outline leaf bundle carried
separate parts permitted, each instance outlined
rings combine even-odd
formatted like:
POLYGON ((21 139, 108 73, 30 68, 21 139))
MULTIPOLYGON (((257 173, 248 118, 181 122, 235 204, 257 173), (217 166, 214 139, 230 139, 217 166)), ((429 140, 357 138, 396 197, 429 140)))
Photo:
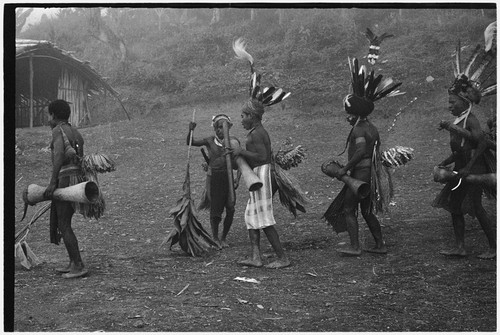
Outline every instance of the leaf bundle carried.
POLYGON ((305 158, 305 148, 300 145, 293 147, 291 138, 287 138, 282 143, 277 153, 272 156, 272 161, 273 167, 272 171, 273 187, 273 195, 278 191, 280 202, 284 207, 286 207, 296 218, 298 210, 304 213, 306 212, 305 207, 309 202, 305 194, 302 190, 297 179, 286 171, 293 167, 297 167, 305 158))
POLYGON ((81 160, 81 164, 82 170, 86 173, 88 172, 103 173, 115 171, 115 162, 111 159, 105 154, 93 153, 94 154, 84 155, 81 160))
POLYGON ((297 210, 298 210, 304 213, 306 212, 305 207, 309 202, 305 194, 300 187, 299 183, 293 176, 283 169, 282 169, 278 163, 274 167, 274 171, 273 176, 276 183, 277 190, 273 190, 273 192, 278 191, 280 202, 283 206, 287 208, 296 218, 297 215, 297 210))
POLYGON ((201 223, 196 217, 195 206, 193 201, 190 196, 190 183, 189 172, 188 170, 183 187, 184 192, 184 196, 177 201, 177 205, 170 210, 168 213, 174 217, 174 229, 169 233, 164 242, 170 248, 178 242, 183 251, 192 256, 200 256, 207 252, 212 247, 217 247, 217 244, 203 227, 201 223))
POLYGON ((284 170, 288 170, 293 167, 297 167, 306 157, 305 152, 306 150, 300 144, 292 149, 286 150, 281 149, 276 153, 275 158, 276 163, 284 170))
POLYGON ((396 147, 386 150, 381 153, 381 158, 383 166, 395 168, 404 165, 408 162, 414 158, 414 149, 412 148, 400 146, 396 146, 396 147))
MULTIPOLYGON (((88 181, 92 181, 99 185, 97 174, 115 171, 115 162, 105 154, 93 153, 83 156, 80 163, 83 175, 83 180, 88 181)), ((97 201, 93 204, 82 206, 80 211, 85 217, 99 219, 104 213, 106 205, 103 195, 99 189, 99 196, 97 201)))
MULTIPOLYGON (((190 152, 192 141, 192 131, 191 129, 188 151, 188 160, 185 180, 183 184, 183 197, 177 201, 177 205, 168 212, 174 217, 174 228, 167 236, 162 244, 167 243, 170 249, 174 244, 178 243, 183 251, 192 256, 200 256, 207 252, 212 247, 218 247, 217 243, 210 236, 203 227, 201 223, 196 217, 196 212, 194 203, 191 198, 190 181, 190 152)), ((193 113, 193 123, 195 118, 195 110, 193 113)))

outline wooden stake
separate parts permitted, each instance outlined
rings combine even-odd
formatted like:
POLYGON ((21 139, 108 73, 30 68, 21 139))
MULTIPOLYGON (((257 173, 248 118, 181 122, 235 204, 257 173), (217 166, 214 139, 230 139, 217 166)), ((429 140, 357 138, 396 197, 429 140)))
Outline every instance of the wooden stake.
MULTIPOLYGON (((235 198, 234 181, 232 169, 232 154, 229 154, 225 156, 226 160, 226 164, 228 176, 229 190, 228 188, 229 196, 229 202, 234 208, 235 202, 235 198)), ((230 142, 229 131, 229 127, 228 122, 224 120, 223 123, 224 142, 224 146, 227 148, 231 148, 230 142)))
MULTIPOLYGON (((190 136, 188 150, 188 163, 189 165, 190 158, 190 154, 193 136, 193 132, 194 131, 190 130, 190 136)), ((193 122, 194 124, 195 120, 196 109, 193 110, 192 122, 193 122)))

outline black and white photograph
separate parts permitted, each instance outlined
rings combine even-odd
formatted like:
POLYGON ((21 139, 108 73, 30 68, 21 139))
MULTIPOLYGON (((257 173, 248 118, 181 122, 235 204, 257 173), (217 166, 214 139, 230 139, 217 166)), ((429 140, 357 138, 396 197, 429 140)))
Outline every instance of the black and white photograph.
POLYGON ((82 332, 199 333, 488 332, 497 332, 497 186, 496 182, 497 50, 497 2, 416 3, 366 2, 20 3, 3 4, 4 32, 4 258, 3 332, 82 332))

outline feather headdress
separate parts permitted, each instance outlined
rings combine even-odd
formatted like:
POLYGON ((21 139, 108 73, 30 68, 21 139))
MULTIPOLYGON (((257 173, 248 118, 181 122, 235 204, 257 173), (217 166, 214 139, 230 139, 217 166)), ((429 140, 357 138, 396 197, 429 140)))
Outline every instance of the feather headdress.
POLYGON ((395 83, 392 78, 384 78, 380 73, 377 77, 372 69, 367 75, 366 67, 364 65, 360 67, 357 58, 352 59, 348 58, 351 80, 351 93, 344 98, 344 106, 347 112, 352 114, 365 116, 371 113, 374 107, 373 103, 385 97, 390 97, 398 95, 405 94, 405 92, 401 92, 397 89, 402 83, 395 83))
POLYGON ((497 86, 496 81, 496 49, 493 42, 496 29, 496 21, 494 27, 490 24, 485 31, 485 39, 486 47, 482 48, 478 43, 463 68, 461 63, 462 51, 460 40, 458 42, 454 56, 453 69, 455 80, 448 90, 449 94, 454 94, 466 99, 472 103, 478 104, 482 97, 495 94, 497 86))
POLYGON ((290 96, 290 92, 283 91, 283 89, 274 87, 262 87, 260 81, 262 76, 256 72, 254 68, 254 60, 252 56, 246 51, 246 43, 242 38, 238 38, 233 44, 233 49, 236 55, 236 58, 248 61, 250 65, 251 75, 249 94, 251 99, 256 99, 265 106, 270 106, 278 103, 290 96))
POLYGON ((485 30, 484 34, 485 40, 485 51, 487 52, 491 50, 496 50, 496 40, 497 30, 496 21, 490 24, 485 30))
POLYGON ((368 55, 368 62, 372 65, 374 65, 378 59, 379 58, 380 46, 383 40, 387 38, 393 37, 395 35, 384 33, 380 36, 375 35, 368 27, 367 30, 365 34, 365 38, 366 37, 370 43, 370 45, 368 55))

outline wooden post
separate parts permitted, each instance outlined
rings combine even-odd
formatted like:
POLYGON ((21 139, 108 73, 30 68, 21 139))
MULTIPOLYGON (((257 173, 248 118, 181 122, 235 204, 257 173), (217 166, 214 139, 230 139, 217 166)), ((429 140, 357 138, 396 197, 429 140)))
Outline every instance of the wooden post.
MULTIPOLYGON (((234 181, 232 169, 232 161, 231 163, 232 154, 228 154, 227 156, 226 154, 226 163, 228 176, 229 192, 229 200, 228 200, 232 207, 234 207, 235 203, 235 198, 234 181)), ((227 148, 231 148, 229 133, 229 127, 228 122, 224 120, 223 123, 224 142, 224 146, 227 148)))
POLYGON ((33 64, 33 55, 34 54, 30 53, 29 61, 30 67, 30 116, 29 127, 32 128, 33 128, 33 101, 34 97, 33 86, 34 75, 33 64))

